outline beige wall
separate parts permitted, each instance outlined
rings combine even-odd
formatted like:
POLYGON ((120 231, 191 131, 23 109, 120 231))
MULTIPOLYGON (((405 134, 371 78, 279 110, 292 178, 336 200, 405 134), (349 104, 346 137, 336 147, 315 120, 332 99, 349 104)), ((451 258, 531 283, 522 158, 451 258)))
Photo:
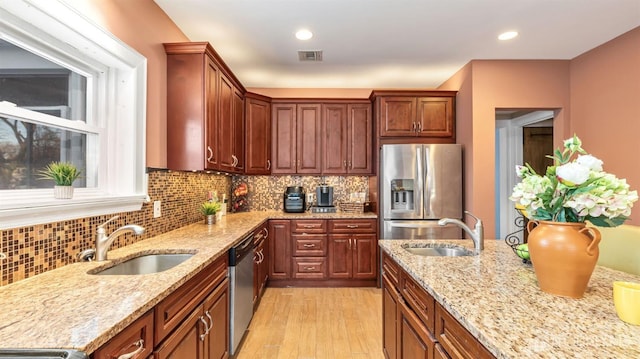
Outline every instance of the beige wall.
POLYGON ((166 168, 167 135, 166 128, 166 57, 162 43, 168 42, 190 41, 184 34, 162 10, 151 0, 70 0, 71 4, 82 13, 101 26, 105 28, 147 58, 147 94, 146 167, 166 168))
MULTIPOLYGON (((570 68, 571 104, 571 130, 576 132, 581 138, 586 150, 603 160, 605 171, 610 172, 621 178, 626 178, 632 189, 640 190, 640 161, 637 157, 640 152, 640 27, 633 30, 586 53, 572 60, 570 68)), ((631 219, 627 224, 640 225, 640 204, 636 203, 631 219)))

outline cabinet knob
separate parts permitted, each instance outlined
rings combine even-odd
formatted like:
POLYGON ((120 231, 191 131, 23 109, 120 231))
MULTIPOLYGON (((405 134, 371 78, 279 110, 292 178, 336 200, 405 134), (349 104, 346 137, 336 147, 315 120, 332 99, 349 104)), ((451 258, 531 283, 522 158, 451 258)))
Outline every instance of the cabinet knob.
POLYGON ((144 341, 145 340, 141 339, 131 344, 131 346, 137 346, 137 349, 132 352, 123 354, 118 357, 118 359, 128 359, 132 358, 143 351, 145 349, 144 346, 144 341))

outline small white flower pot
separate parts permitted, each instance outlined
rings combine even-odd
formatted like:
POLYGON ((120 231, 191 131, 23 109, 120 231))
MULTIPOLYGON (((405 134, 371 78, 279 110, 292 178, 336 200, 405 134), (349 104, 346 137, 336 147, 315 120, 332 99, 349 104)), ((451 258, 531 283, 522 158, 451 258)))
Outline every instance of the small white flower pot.
POLYGON ((74 188, 73 186, 56 186, 58 185, 54 186, 54 198, 59 199, 71 199, 73 198, 74 188))

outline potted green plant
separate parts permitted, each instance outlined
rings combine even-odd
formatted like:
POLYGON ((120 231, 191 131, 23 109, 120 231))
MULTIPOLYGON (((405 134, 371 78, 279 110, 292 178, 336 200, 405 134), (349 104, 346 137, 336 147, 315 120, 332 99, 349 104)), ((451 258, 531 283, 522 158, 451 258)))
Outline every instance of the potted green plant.
POLYGON ((220 203, 215 201, 207 201, 209 202, 204 202, 200 207, 200 211, 205 217, 205 223, 208 224, 214 224, 216 220, 216 214, 220 209, 220 203))
POLYGON ((57 199, 71 199, 73 196, 73 182, 79 177, 81 173, 74 164, 67 162, 58 162, 54 161, 54 162, 49 163, 45 169, 40 171, 41 179, 48 179, 53 180, 55 184, 54 189, 54 197, 57 199))

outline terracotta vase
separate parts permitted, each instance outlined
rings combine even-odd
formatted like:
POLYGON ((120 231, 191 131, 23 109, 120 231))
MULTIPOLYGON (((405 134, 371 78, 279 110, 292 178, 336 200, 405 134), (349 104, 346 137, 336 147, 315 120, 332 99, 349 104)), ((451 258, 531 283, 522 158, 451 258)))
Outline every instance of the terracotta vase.
POLYGON ((600 232, 592 227, 586 227, 584 223, 573 223, 542 221, 532 221, 527 224, 528 238, 528 246, 531 259, 540 289, 545 292, 566 297, 579 298, 583 296, 599 256, 599 250, 598 245, 601 239, 600 232))

